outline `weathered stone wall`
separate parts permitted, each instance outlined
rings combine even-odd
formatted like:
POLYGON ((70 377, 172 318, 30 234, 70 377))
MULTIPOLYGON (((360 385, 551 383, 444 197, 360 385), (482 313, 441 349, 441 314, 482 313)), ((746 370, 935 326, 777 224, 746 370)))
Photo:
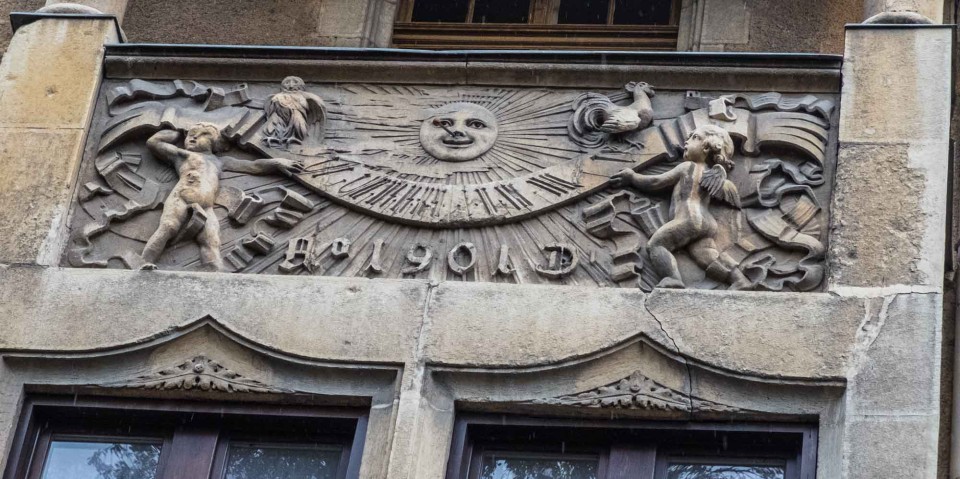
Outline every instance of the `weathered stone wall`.
POLYGON ((753 52, 798 52, 842 54, 844 41, 844 24, 860 22, 862 16, 863 0, 807 0, 800 2, 788 0, 746 0, 746 7, 750 15, 749 33, 745 44, 728 44, 724 51, 753 52))
POLYGON ((322 46, 386 46, 386 40, 379 37, 390 32, 377 32, 376 25, 382 15, 387 19, 387 25, 391 26, 395 3, 381 0, 223 0, 177 1, 131 0, 124 21, 124 29, 130 42, 162 43, 322 46))
MULTIPOLYGON (((364 2, 349 0, 239 1, 208 0, 197 2, 158 2, 151 0, 131 0, 125 20, 125 31, 132 42, 233 44, 264 44, 318 46, 388 46, 395 8, 395 3, 378 0, 364 2)), ((843 24, 862 21, 863 0, 815 0, 800 2, 780 0, 689 0, 684 2, 684 8, 703 8, 702 35, 695 49, 709 51, 843 53, 843 24)))
POLYGON ((2 56, 6 51, 13 34, 9 17, 9 12, 26 11, 34 11, 40 8, 44 5, 44 0, 0 0, 0 56, 2 56))
POLYGON ((129 41, 148 43, 237 44, 286 45, 323 46, 318 29, 321 2, 314 0, 287 0, 283 1, 235 0, 174 1, 131 0, 129 4, 123 27, 129 41))
MULTIPOLYGON (((125 32, 130 42, 163 43, 315 46, 388 46, 396 5, 394 1, 372 0, 366 3, 351 0, 231 1, 223 0, 177 1, 131 0, 123 22, 125 32)), ((698 46, 692 48, 706 51, 843 53, 843 24, 862 21, 863 0, 811 0, 807 2, 780 0, 699 0, 702 5, 702 37, 695 40, 698 46)), ((0 53, 5 49, 12 33, 9 27, 8 13, 15 11, 33 11, 43 6, 44 0, 1 0, 0 6, 0 36, 0 53)), ((697 9, 696 0, 684 2, 684 9, 697 9)))
POLYGON ((795 52, 841 54, 843 50, 845 24, 861 22, 863 14, 863 0, 812 0, 800 2, 785 0, 684 0, 681 25, 680 49, 703 51, 761 52, 795 52))

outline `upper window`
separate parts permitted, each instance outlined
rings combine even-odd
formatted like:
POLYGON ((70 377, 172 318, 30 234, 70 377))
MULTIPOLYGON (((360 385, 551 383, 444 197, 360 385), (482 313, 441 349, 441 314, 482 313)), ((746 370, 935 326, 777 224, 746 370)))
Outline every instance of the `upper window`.
POLYGON ((394 44, 399 47, 441 49, 496 49, 519 48, 546 49, 585 49, 589 50, 616 49, 672 50, 676 49, 679 0, 402 0, 394 33, 394 44))
POLYGON ((815 427, 803 425, 740 425, 645 423, 618 421, 573 421, 476 416, 458 419, 447 479, 607 479, 628 478, 665 479, 795 479, 814 476, 816 445, 815 427))
POLYGON ((274 409, 221 404, 211 407, 153 402, 137 402, 111 399, 66 401, 43 398, 29 402, 18 432, 19 439, 4 477, 10 479, 337 479, 357 476, 365 420, 359 413, 311 408, 285 407, 274 409))

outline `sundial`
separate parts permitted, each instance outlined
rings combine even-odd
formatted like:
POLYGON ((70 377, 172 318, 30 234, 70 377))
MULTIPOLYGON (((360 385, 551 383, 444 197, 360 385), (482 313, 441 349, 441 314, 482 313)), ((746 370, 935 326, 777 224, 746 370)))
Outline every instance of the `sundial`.
POLYGON ((104 87, 103 107, 86 160, 66 265, 143 268, 145 245, 191 172, 164 159, 148 139, 157 136, 192 158, 185 136, 196 124, 214 125, 229 148, 223 152, 201 151, 194 161, 222 164, 211 184, 218 194, 214 209, 185 215, 156 262, 158 269, 215 270, 249 273, 308 274, 526 283, 554 283, 653 288, 665 275, 651 264, 646 244, 659 229, 676 218, 683 180, 651 188, 611 180, 627 170, 649 177, 668 174, 690 160, 683 147, 697 131, 714 126, 737 145, 725 168, 711 170, 713 157, 706 154, 706 169, 722 175, 707 192, 729 180, 726 202, 705 198, 702 211, 718 222, 714 232, 695 233, 674 250, 680 273, 673 287, 731 288, 730 274, 744 275, 737 284, 755 289, 802 290, 817 289, 822 278, 825 201, 830 197, 823 170, 833 167, 829 150, 833 106, 830 98, 802 95, 672 91, 636 81, 617 91, 594 92, 571 89, 369 84, 308 84, 293 76, 275 84, 207 85, 196 82, 114 82, 104 87), (702 241, 713 241, 717 266, 689 250, 702 241), (216 224, 220 250, 204 252, 204 243, 216 224))

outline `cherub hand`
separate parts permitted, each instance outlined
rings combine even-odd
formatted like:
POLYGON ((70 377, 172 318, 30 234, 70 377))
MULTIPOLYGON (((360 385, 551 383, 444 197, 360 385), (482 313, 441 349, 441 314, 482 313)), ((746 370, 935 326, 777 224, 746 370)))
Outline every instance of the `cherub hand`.
POLYGON ((632 178, 635 173, 630 169, 624 169, 611 177, 608 183, 609 187, 618 188, 629 186, 632 182, 632 178))
POLYGON ((270 160, 271 166, 276 169, 276 171, 287 176, 292 176, 304 172, 304 165, 302 161, 298 160, 291 160, 283 158, 275 158, 270 160))

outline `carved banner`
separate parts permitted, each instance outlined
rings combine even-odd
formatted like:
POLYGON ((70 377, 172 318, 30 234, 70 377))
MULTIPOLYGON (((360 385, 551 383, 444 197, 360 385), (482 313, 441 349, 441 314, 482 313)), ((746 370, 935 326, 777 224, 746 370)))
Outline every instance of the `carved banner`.
POLYGON ((807 95, 672 91, 636 81, 617 92, 481 87, 438 87, 372 84, 312 85, 292 76, 278 84, 206 85, 192 81, 107 83, 87 151, 64 264, 80 267, 193 270, 637 287, 685 287, 807 291, 818 289, 822 279, 828 181, 833 167, 833 99, 807 95))

